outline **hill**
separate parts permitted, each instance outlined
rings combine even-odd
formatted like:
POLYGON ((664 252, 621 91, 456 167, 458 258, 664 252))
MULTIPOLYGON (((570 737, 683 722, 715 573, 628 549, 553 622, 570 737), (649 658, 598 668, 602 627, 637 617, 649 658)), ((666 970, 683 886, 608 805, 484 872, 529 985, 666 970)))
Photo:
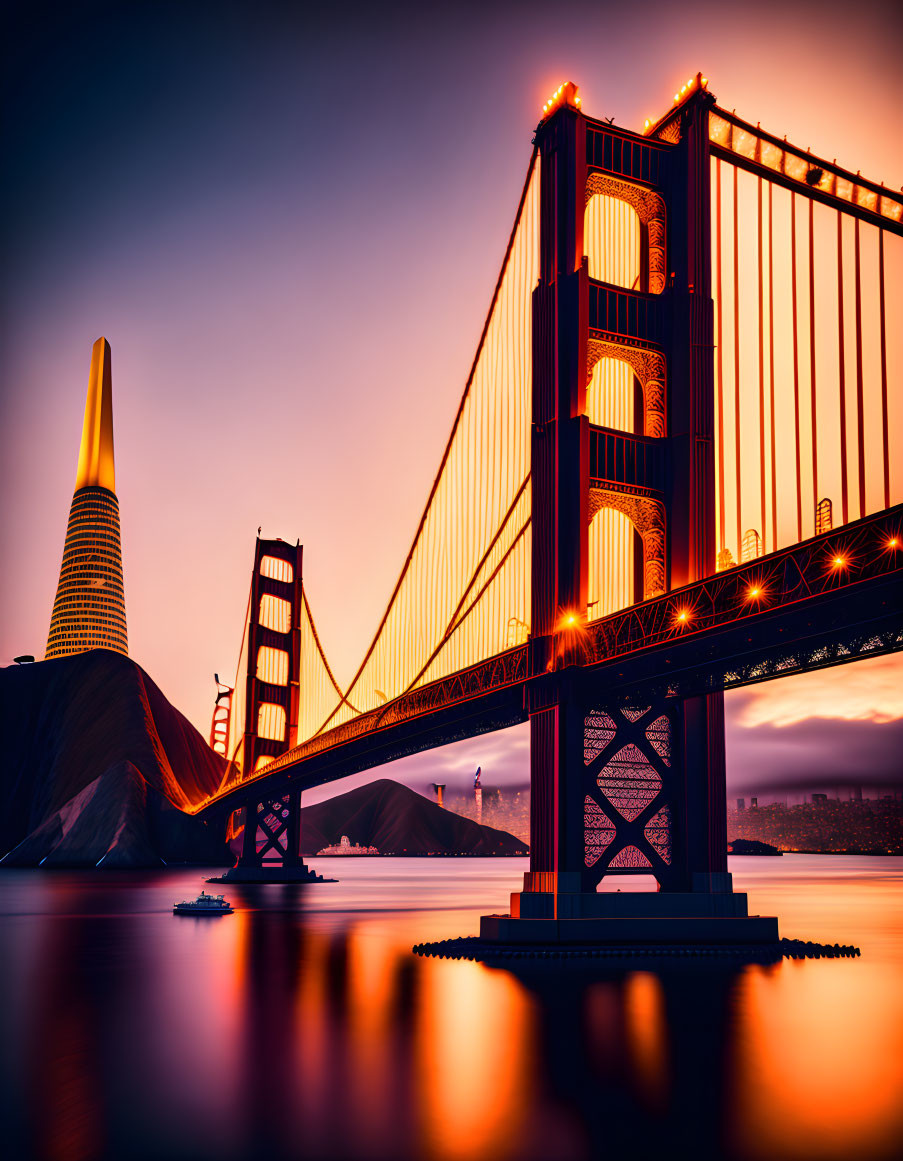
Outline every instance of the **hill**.
POLYGON ((378 780, 302 810, 301 845, 303 855, 313 855, 324 847, 339 843, 342 835, 347 835, 353 845, 375 846, 384 855, 466 854, 471 855, 510 855, 526 853, 526 844, 507 832, 479 824, 442 808, 409 788, 389 779, 378 780))
POLYGON ((230 862, 222 837, 207 830, 206 824, 182 812, 182 808, 203 800, 220 782, 226 764, 134 661, 111 651, 100 649, 68 657, 0 669, 0 735, 4 739, 0 764, 0 852, 4 865, 145 866, 164 861, 230 862))

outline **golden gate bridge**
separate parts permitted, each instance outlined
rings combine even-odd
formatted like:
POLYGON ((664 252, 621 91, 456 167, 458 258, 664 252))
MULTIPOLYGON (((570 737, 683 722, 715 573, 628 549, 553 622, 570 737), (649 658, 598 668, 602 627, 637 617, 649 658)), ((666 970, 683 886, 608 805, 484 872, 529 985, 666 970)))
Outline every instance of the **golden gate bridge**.
POLYGON ((211 742, 229 761, 219 792, 194 808, 244 831, 241 867, 298 866, 302 790, 427 748, 529 720, 531 743, 531 867, 512 917, 598 915, 595 888, 604 875, 651 873, 687 916, 744 914, 726 866, 723 690, 902 649, 903 481, 889 438, 902 422, 903 336, 887 320, 900 317, 903 294, 903 197, 721 109, 699 73, 678 91, 668 112, 638 134, 586 115, 574 84, 562 84, 543 107, 505 255, 455 421, 411 546, 369 648, 347 687, 336 681, 303 586, 301 545, 258 538, 234 688, 219 684, 211 742))

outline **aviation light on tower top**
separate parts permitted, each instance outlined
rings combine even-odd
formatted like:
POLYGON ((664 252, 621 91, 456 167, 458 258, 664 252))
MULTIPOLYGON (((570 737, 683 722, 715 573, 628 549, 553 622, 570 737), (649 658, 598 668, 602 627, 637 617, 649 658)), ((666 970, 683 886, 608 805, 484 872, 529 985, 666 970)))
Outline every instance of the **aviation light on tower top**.
MULTIPOLYGON (((709 79, 698 72, 694 77, 690 77, 674 95, 673 105, 678 106, 700 91, 707 89, 709 79)), ((645 119, 643 133, 648 136, 665 118, 671 115, 673 109, 654 121, 648 118, 645 119)))
POLYGON ((542 114, 542 121, 552 116, 559 107, 569 107, 575 109, 579 109, 581 102, 578 92, 578 86, 570 81, 566 81, 553 93, 543 105, 542 114))

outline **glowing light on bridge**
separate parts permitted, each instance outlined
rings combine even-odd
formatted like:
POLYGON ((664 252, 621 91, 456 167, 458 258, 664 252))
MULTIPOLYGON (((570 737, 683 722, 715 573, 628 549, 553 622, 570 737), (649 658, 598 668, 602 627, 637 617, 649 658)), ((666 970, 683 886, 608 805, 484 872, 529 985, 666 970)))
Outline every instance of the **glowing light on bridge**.
MULTIPOLYGON (((696 92, 706 90, 708 85, 708 78, 699 73, 694 77, 690 77, 674 95, 673 105, 676 106, 687 100, 696 92)), ((649 118, 645 118, 643 132, 647 135, 653 130, 658 128, 660 124, 673 114, 673 108, 668 113, 654 121, 649 118)))
POLYGON ((558 107, 567 106, 578 109, 582 101, 578 95, 578 87, 572 82, 566 81, 554 92, 543 105, 543 120, 552 115, 558 107))

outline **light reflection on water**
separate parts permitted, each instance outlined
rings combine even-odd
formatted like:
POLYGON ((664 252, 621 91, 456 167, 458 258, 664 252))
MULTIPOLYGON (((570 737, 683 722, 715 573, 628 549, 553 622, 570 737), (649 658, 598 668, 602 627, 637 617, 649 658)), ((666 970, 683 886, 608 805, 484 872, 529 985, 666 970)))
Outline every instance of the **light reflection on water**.
POLYGON ((779 915, 785 935, 860 945, 862 959, 792 962, 735 971, 682 960, 666 971, 603 972, 538 966, 513 974, 472 963, 414 958, 412 943, 475 932, 479 914, 506 908, 509 891, 517 889, 526 860, 322 860, 316 865, 342 877, 337 884, 229 888, 236 914, 211 921, 171 915, 172 901, 197 893, 202 880, 196 870, 101 876, 7 872, 0 879, 0 993, 4 1156, 69 1161, 96 1159, 425 1158, 441 1161, 566 1161, 599 1156, 863 1159, 892 1158, 903 1135, 903 909, 899 906, 903 859, 787 856, 780 859, 733 858, 735 884, 750 891, 753 911, 779 915))

